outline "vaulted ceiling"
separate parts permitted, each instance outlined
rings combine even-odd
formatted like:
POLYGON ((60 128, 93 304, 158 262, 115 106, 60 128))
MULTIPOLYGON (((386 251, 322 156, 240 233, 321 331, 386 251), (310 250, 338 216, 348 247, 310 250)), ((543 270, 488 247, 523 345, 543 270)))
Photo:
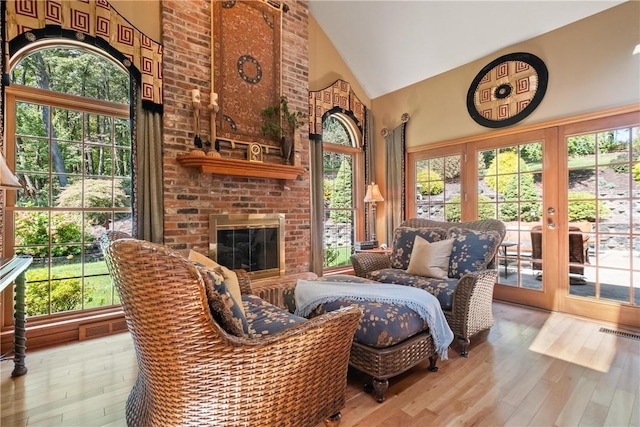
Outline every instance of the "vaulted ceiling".
POLYGON ((622 3, 616 0, 599 1, 561 0, 532 1, 524 0, 494 1, 404 1, 400 0, 372 1, 344 1, 310 0, 310 12, 329 38, 371 99, 378 97, 486 56, 496 51, 532 38, 622 3))

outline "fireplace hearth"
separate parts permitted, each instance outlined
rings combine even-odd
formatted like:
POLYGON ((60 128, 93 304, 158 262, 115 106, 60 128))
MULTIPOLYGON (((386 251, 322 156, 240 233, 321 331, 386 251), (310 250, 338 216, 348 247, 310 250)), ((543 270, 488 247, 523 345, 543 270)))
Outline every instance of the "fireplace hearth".
POLYGON ((253 279, 281 276, 285 275, 284 238, 284 214, 211 214, 210 222, 209 257, 230 269, 245 269, 253 279))

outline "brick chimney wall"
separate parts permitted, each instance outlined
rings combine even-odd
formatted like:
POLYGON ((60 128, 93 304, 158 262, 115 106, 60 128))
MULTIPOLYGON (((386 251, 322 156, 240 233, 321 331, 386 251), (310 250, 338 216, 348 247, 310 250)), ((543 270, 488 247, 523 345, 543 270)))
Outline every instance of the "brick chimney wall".
MULTIPOLYGON (((206 106, 209 102, 210 84, 210 2, 206 0, 191 1, 175 0, 162 0, 162 26, 164 53, 163 177, 164 187, 165 244, 186 253, 190 248, 204 253, 209 245, 209 214, 284 213, 286 218, 285 233, 286 274, 309 272, 310 265, 310 198, 308 125, 298 128, 296 151, 302 166, 308 171, 296 180, 280 180, 205 174, 181 166, 176 160, 176 155, 188 152, 193 146, 193 116, 191 104, 191 89, 200 88, 202 111, 200 121, 203 135, 210 135, 206 106)), ((291 10, 283 14, 282 39, 282 77, 283 93, 288 99, 291 108, 296 111, 308 112, 308 1, 287 2, 291 10)))

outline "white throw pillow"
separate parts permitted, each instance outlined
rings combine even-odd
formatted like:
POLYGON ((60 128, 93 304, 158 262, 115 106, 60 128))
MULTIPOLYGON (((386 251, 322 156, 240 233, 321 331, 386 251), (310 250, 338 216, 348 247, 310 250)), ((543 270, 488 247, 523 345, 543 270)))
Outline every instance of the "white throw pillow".
POLYGON ((414 244, 407 270, 408 273, 423 276, 442 279, 448 278, 449 261, 453 244, 455 239, 447 239, 431 243, 419 236, 415 236, 414 244))
POLYGON ((241 293, 237 274, 233 271, 224 266, 220 265, 215 261, 196 251, 190 250, 188 258, 189 261, 198 263, 208 268, 219 270, 223 277, 227 289, 231 294, 237 303, 244 315, 244 308, 241 302, 241 293))

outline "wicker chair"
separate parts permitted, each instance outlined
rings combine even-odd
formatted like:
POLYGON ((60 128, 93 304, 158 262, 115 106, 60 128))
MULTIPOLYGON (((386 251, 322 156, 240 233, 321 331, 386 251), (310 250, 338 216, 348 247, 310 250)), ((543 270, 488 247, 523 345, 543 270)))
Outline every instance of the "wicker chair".
MULTIPOLYGON (((361 315, 359 308, 351 307, 300 323, 284 331, 260 338, 235 337, 227 333, 214 321, 208 304, 203 280, 195 266, 179 254, 164 246, 134 239, 121 239, 109 243, 105 249, 105 258, 120 297, 129 329, 133 339, 139 367, 138 377, 126 405, 127 425, 190 426, 314 426, 322 420, 328 425, 338 425, 340 411, 345 405, 347 367, 352 339, 361 315)), ((243 293, 251 292, 249 280, 239 280, 243 293)))
MULTIPOLYGON (((468 347, 471 337, 479 332, 490 328, 494 323, 492 312, 493 289, 497 278, 497 272, 494 268, 495 261, 491 261, 488 269, 464 275, 458 282, 455 288, 451 310, 443 310, 449 324, 456 337, 460 342, 462 347, 460 355, 468 357, 468 347)), ((496 230, 503 239, 506 233, 506 229, 502 221, 491 219, 466 222, 447 222, 416 218, 403 221, 400 226, 416 228, 437 227, 447 229, 454 227, 459 227, 481 231, 496 230)), ((368 278, 370 272, 391 267, 391 261, 388 255, 381 253, 359 253, 352 256, 352 263, 356 276, 368 278)))

